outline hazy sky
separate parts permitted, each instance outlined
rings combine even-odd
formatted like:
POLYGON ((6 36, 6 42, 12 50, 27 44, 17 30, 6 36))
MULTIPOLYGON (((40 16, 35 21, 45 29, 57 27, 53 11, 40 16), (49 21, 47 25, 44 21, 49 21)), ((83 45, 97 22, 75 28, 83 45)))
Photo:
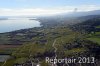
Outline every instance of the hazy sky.
POLYGON ((6 15, 11 16, 16 15, 14 16, 19 15, 36 15, 51 14, 55 14, 65 12, 70 12, 74 11, 75 8, 78 8, 78 11, 87 11, 96 10, 100 9, 100 5, 98 4, 100 4, 100 0, 0 0, 0 15, 3 16, 8 16, 6 15))

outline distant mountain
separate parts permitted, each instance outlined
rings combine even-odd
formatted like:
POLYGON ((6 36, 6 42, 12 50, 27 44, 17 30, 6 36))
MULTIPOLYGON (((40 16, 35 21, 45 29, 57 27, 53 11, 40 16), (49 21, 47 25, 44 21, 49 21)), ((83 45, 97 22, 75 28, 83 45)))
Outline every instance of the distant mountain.
POLYGON ((8 18, 0 18, 0 20, 8 20, 8 18))
POLYGON ((91 15, 100 15, 100 10, 94 10, 94 11, 82 12, 76 12, 66 13, 60 14, 62 17, 62 15, 68 17, 78 17, 91 15))
POLYGON ((100 15, 96 16, 98 15, 91 15, 93 16, 89 16, 79 17, 79 19, 80 19, 82 22, 74 24, 75 25, 70 26, 73 30, 78 31, 82 31, 80 32, 86 31, 87 33, 96 32, 100 32, 100 27, 99 29, 100 25, 100 15), (84 21, 83 22, 82 20, 86 20, 84 21))
POLYGON ((82 12, 78 12, 68 13, 70 14, 65 13, 53 16, 47 16, 39 17, 38 19, 42 24, 47 26, 48 24, 48 26, 57 25, 58 22, 60 26, 61 24, 64 25, 74 24, 86 21, 87 20, 95 18, 100 18, 100 10, 96 10, 94 11, 82 12))

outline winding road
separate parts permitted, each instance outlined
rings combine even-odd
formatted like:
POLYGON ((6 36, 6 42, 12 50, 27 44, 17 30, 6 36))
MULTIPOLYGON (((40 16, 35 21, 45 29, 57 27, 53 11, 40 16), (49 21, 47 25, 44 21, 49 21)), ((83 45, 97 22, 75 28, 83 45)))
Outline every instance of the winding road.
MULTIPOLYGON (((56 43, 56 39, 55 39, 52 45, 52 46, 55 50, 54 49, 55 55, 55 60, 57 57, 57 53, 56 55, 57 49, 55 45, 56 43)), ((55 63, 51 66, 57 66, 57 64, 55 63)))
POLYGON ((6 64, 6 60, 3 65, 1 66, 4 66, 6 64))
MULTIPOLYGON (((55 60, 57 57, 57 53, 56 55, 57 49, 57 47, 55 45, 57 40, 55 39, 52 45, 52 46, 55 50, 54 49, 55 55, 55 60)), ((55 62, 54 65, 51 66, 57 66, 57 64, 55 62)), ((69 66, 68 62, 67 64, 66 62, 67 66, 69 66)), ((63 66, 65 66, 64 64, 63 66)))
POLYGON ((55 39, 52 45, 52 46, 55 50, 54 49, 55 54, 55 58, 57 58, 57 53, 56 55, 57 50, 56 46, 55 48, 56 39, 55 39))

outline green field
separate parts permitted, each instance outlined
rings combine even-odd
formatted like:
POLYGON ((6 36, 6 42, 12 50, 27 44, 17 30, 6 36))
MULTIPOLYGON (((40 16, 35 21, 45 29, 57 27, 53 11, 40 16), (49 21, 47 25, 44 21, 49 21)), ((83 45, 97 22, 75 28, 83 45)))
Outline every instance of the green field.
POLYGON ((100 28, 100 26, 96 26, 96 28, 100 28))
POLYGON ((87 39, 96 43, 100 44, 100 32, 96 32, 95 34, 89 34, 89 37, 87 39))

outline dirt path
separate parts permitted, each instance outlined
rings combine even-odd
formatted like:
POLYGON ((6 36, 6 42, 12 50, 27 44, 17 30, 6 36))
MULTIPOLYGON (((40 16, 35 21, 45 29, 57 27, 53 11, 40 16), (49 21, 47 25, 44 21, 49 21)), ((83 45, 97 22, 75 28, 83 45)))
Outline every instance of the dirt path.
POLYGON ((52 45, 52 46, 55 50, 54 49, 55 54, 55 58, 57 58, 57 53, 56 55, 57 50, 56 46, 55 48, 56 39, 55 39, 52 45))
MULTIPOLYGON (((54 49, 55 55, 55 60, 57 57, 57 53, 56 55, 57 49, 55 45, 56 43, 56 39, 55 39, 52 45, 52 46, 55 50, 54 49)), ((57 64, 55 63, 51 66, 57 66, 57 64)))
POLYGON ((6 60, 3 65, 1 66, 4 66, 6 64, 6 60))

